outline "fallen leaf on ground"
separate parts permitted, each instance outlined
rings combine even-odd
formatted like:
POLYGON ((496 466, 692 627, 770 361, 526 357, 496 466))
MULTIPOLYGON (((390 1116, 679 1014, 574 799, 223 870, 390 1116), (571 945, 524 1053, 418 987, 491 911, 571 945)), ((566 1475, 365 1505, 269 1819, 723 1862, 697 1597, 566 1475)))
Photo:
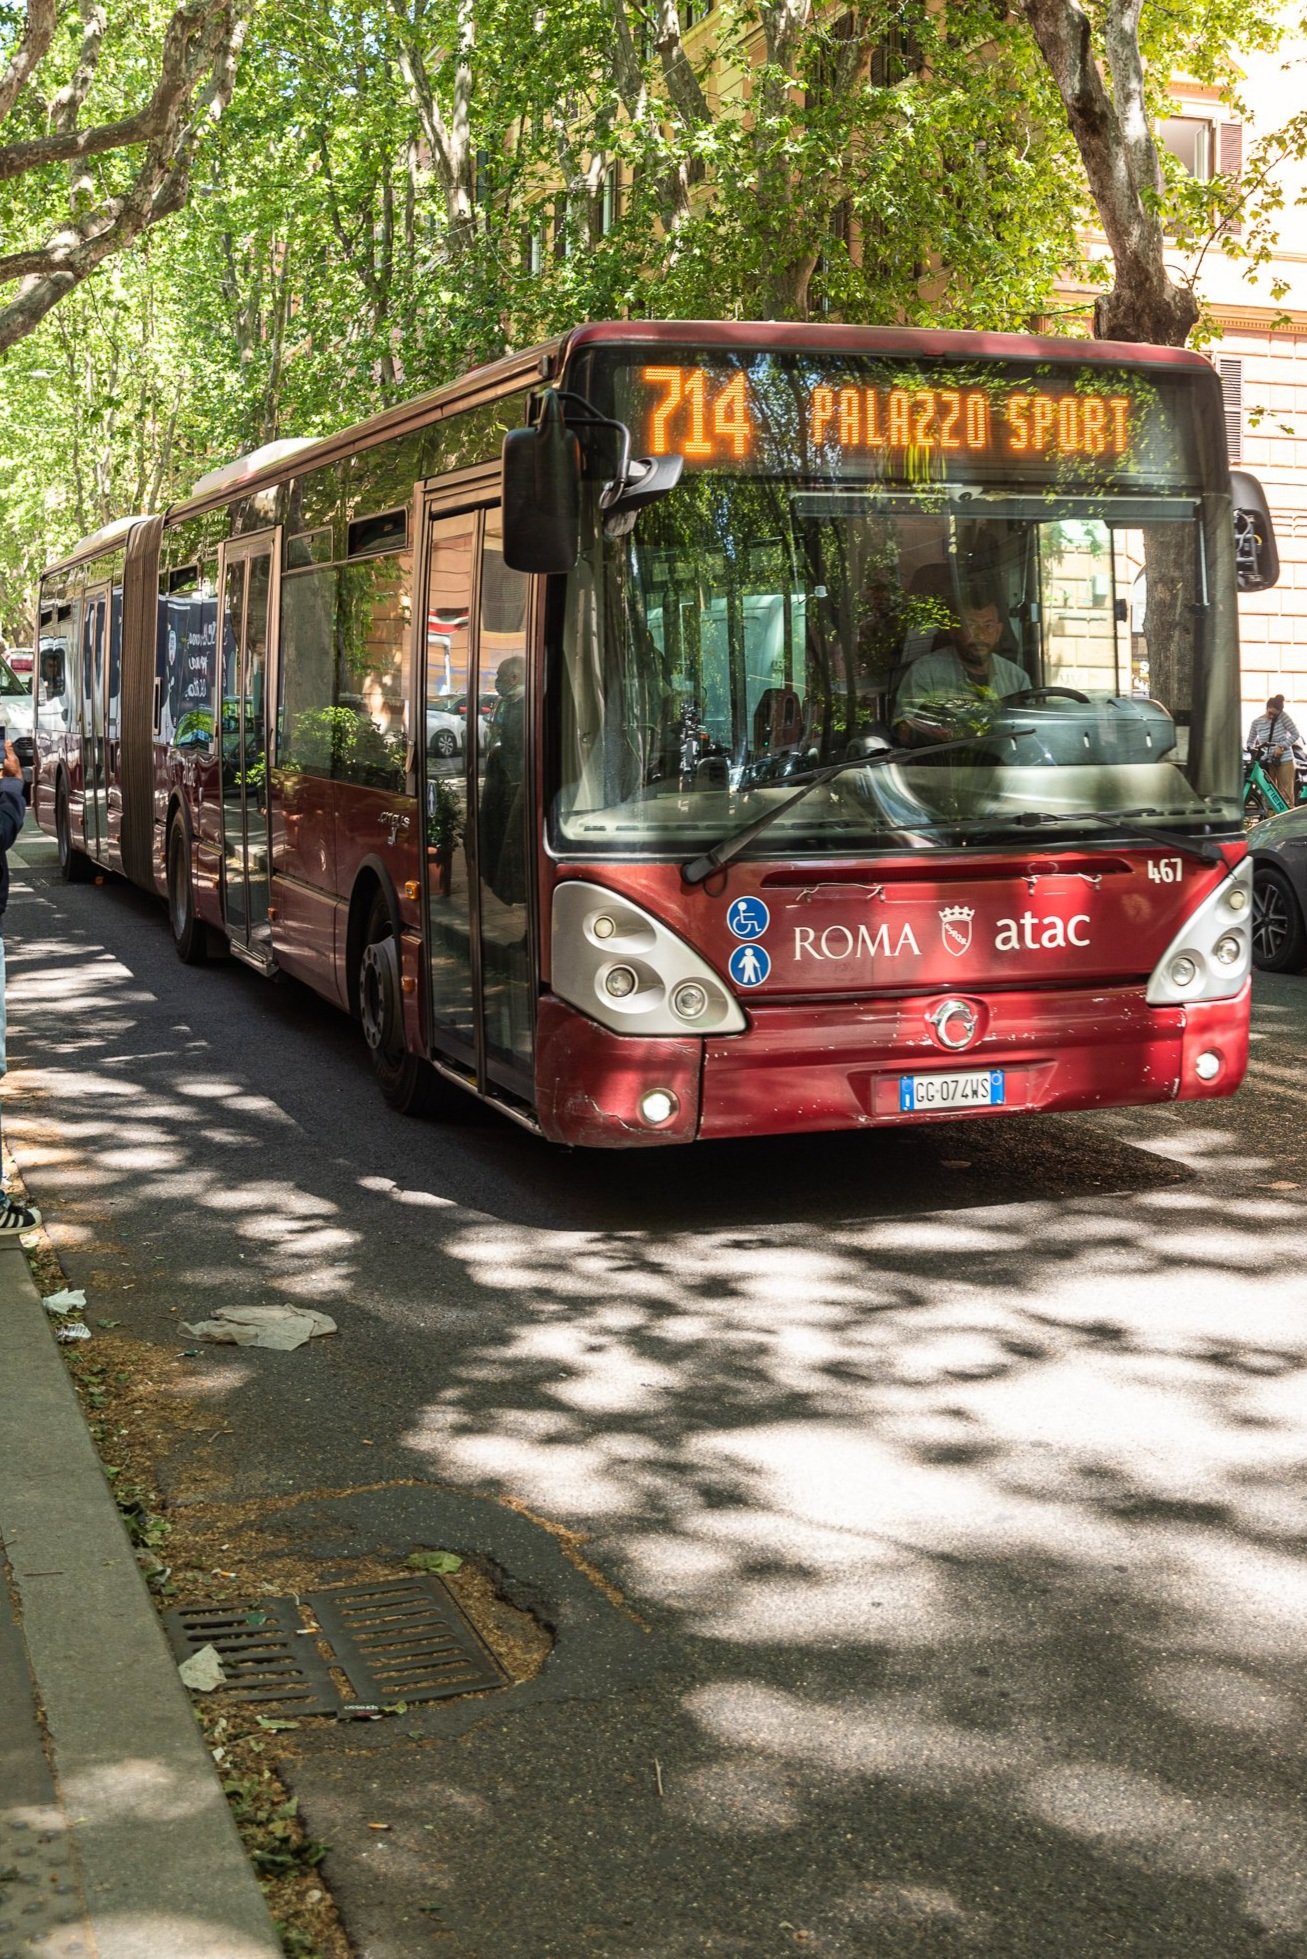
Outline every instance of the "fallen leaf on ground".
POLYGON ((445 1551, 414 1551, 405 1561, 407 1568, 432 1573, 452 1573, 462 1569, 463 1559, 459 1555, 445 1551))

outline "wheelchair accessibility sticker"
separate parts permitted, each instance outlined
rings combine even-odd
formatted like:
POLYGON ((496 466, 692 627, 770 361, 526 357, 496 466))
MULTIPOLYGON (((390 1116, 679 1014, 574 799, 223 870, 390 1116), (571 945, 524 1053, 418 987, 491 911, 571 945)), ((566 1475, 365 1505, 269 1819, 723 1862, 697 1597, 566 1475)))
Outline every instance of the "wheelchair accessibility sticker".
POLYGON ((743 988, 753 988, 762 984, 768 977, 771 962, 767 952, 763 947, 750 944, 741 944, 731 955, 728 964, 730 975, 737 985, 743 988))
POLYGON ((727 909, 727 924, 733 935, 742 940, 751 941, 759 939, 767 929, 770 922, 769 908, 761 899, 743 896, 736 899, 727 909))

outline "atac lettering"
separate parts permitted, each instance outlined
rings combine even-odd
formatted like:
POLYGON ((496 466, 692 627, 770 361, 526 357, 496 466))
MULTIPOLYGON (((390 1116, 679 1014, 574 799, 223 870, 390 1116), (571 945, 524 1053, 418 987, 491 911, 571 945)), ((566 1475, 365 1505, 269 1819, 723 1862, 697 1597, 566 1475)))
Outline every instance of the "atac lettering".
POLYGON ((1046 917, 1027 911, 1014 918, 1000 918, 996 923, 995 951, 1005 952, 1065 949, 1069 946, 1086 947, 1091 943, 1088 934, 1090 920, 1088 914, 1078 914, 1066 920, 1056 916, 1046 917))
POLYGON ((862 958, 897 958, 907 951, 919 955, 920 948, 910 922, 893 929, 888 922, 882 922, 874 928, 864 924, 854 928, 840 925, 828 927, 819 933, 815 927, 795 927, 795 961, 805 959, 842 961, 855 956, 862 958))

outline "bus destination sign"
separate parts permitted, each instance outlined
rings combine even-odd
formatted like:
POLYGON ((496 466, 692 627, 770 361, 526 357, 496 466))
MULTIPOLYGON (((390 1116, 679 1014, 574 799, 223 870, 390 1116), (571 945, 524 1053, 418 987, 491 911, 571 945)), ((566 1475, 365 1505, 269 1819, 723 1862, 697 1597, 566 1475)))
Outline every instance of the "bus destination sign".
POLYGON ((761 390, 744 368, 649 364, 635 370, 644 389, 633 431, 641 452, 657 457, 680 455, 688 466, 770 470, 793 466, 796 437, 809 462, 861 473, 878 461, 896 475, 907 458, 935 460, 934 474, 950 472, 950 467, 1047 471, 1063 463, 1104 470, 1129 459, 1137 405, 1129 393, 1072 388, 1070 373, 1045 380, 1013 377, 1011 368, 985 386, 949 384, 954 377, 939 373, 926 382, 877 369, 877 384, 851 379, 811 380, 791 370, 779 390, 773 369, 761 390))

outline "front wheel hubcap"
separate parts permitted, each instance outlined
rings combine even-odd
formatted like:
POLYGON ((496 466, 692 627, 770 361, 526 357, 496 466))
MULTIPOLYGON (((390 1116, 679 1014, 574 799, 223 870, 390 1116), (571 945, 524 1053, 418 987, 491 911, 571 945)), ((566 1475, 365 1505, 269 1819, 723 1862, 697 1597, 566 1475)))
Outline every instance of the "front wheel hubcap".
POLYGON ((400 978, 397 946, 393 935, 370 943, 365 947, 361 961, 359 990, 360 1020, 365 1040, 370 1049, 381 1054, 391 1053, 400 1046, 399 1034, 400 1016, 399 1010, 400 978))

